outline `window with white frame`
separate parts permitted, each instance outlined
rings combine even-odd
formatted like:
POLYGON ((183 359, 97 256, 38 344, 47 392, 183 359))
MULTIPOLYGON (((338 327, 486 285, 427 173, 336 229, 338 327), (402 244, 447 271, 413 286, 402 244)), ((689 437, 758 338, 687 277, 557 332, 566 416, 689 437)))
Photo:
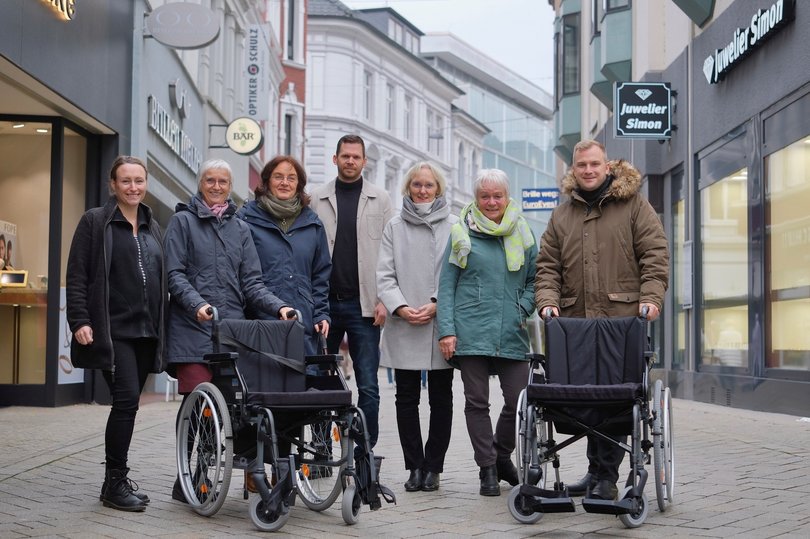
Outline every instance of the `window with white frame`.
POLYGON ((404 99, 403 116, 403 136, 406 141, 412 141, 413 121, 413 98, 407 94, 404 99))
POLYGON ((390 83, 386 85, 386 129, 389 131, 393 131, 395 126, 395 89, 394 85, 390 83))
POLYGON ((365 69, 363 76, 363 118, 366 120, 372 120, 373 102, 373 75, 371 71, 365 69))

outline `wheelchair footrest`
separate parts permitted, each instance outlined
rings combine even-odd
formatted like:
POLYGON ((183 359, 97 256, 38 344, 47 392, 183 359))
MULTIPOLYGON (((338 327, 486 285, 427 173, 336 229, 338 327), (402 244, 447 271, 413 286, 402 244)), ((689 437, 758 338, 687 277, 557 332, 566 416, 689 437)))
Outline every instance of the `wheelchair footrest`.
POLYGON ((618 515, 632 513, 634 510, 632 498, 625 498, 621 500, 607 500, 592 498, 583 498, 582 505, 586 512, 591 513, 618 515))
POLYGON ((548 490, 526 484, 522 484, 520 488, 520 493, 528 499, 525 504, 535 512, 550 513, 575 512, 576 508, 573 499, 568 496, 566 491, 560 491, 548 490))

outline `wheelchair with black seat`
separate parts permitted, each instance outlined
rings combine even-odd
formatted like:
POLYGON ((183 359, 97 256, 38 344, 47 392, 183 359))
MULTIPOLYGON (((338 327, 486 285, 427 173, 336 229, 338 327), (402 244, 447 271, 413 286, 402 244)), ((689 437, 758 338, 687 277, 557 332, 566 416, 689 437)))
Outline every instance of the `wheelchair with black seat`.
POLYGON ((249 497, 246 485, 242 495, 249 500, 249 514, 255 526, 262 531, 278 531, 288 521, 290 508, 298 496, 309 509, 320 511, 330 508, 342 492, 341 513, 346 524, 357 523, 362 504, 373 510, 380 509, 383 500, 395 503, 394 494, 378 482, 382 457, 374 457, 369 443, 363 411, 352 404, 352 395, 338 366, 340 355, 304 356, 304 327, 296 320, 219 320, 214 312, 213 333, 214 353, 203 356, 212 371, 212 380, 198 385, 183 403, 177 428, 176 456, 181 488, 191 508, 200 515, 212 516, 223 506, 229 489, 233 469, 243 469, 252 477, 257 493, 249 497), (269 480, 264 464, 272 466, 269 480))
POLYGON ((652 449, 657 506, 663 513, 673 501, 675 467, 672 407, 670 391, 659 379, 655 381, 650 392, 650 369, 656 358, 649 349, 646 317, 581 319, 552 317, 547 311, 543 316, 545 354, 529 354, 530 364, 528 385, 519 395, 516 426, 516 450, 520 483, 511 490, 508 501, 509 511, 518 522, 529 524, 539 521, 545 513, 575 512, 575 504, 560 476, 560 451, 589 434, 610 442, 629 454, 630 474, 615 500, 592 497, 589 488, 581 502, 585 512, 617 515, 626 527, 634 528, 643 524, 649 513, 649 503, 644 490, 648 475, 644 467, 649 462, 652 449), (548 479, 548 463, 552 464, 555 480, 548 479), (567 435, 562 441, 555 440, 555 433, 567 435), (620 440, 630 434, 630 445, 620 440))

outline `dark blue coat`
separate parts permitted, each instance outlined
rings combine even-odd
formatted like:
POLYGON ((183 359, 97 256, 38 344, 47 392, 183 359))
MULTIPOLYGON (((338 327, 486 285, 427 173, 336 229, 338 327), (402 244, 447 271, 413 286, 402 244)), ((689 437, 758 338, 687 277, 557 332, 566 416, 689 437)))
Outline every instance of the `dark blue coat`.
POLYGON ((177 204, 177 211, 170 220, 165 236, 166 268, 171 299, 169 313, 168 364, 202 362, 202 355, 212 352, 211 322, 198 322, 195 317, 199 309, 207 303, 217 308, 221 319, 244 319, 247 307, 269 319, 277 319, 279 309, 286 304, 267 289, 262 281, 258 256, 247 225, 235 217, 236 207, 232 202, 220 222, 198 195, 194 195, 188 204, 177 204))
POLYGON ((314 333, 314 325, 323 320, 330 321, 328 296, 331 262, 325 230, 318 216, 306 206, 285 234, 271 216, 254 201, 249 201, 237 214, 249 225, 261 265, 264 284, 286 304, 300 311, 307 335, 306 354, 317 354, 317 340, 314 333))

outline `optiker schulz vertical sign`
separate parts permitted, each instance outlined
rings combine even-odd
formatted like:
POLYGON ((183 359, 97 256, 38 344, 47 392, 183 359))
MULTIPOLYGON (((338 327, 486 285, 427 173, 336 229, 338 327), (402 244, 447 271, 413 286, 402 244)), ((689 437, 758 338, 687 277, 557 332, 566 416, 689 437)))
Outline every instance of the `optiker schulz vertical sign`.
POLYGON ((735 29, 729 42, 705 58, 703 65, 703 72, 709 84, 716 84, 723 80, 727 73, 733 68, 740 64, 742 60, 758 48, 770 37, 795 18, 796 0, 779 0, 753 14, 747 27, 735 29))
POLYGON ((270 31, 267 25, 250 25, 248 28, 246 52, 246 71, 244 75, 246 82, 245 87, 247 92, 245 98, 247 116, 256 121, 269 120, 269 103, 271 94, 270 83, 270 50, 266 37, 270 31))

